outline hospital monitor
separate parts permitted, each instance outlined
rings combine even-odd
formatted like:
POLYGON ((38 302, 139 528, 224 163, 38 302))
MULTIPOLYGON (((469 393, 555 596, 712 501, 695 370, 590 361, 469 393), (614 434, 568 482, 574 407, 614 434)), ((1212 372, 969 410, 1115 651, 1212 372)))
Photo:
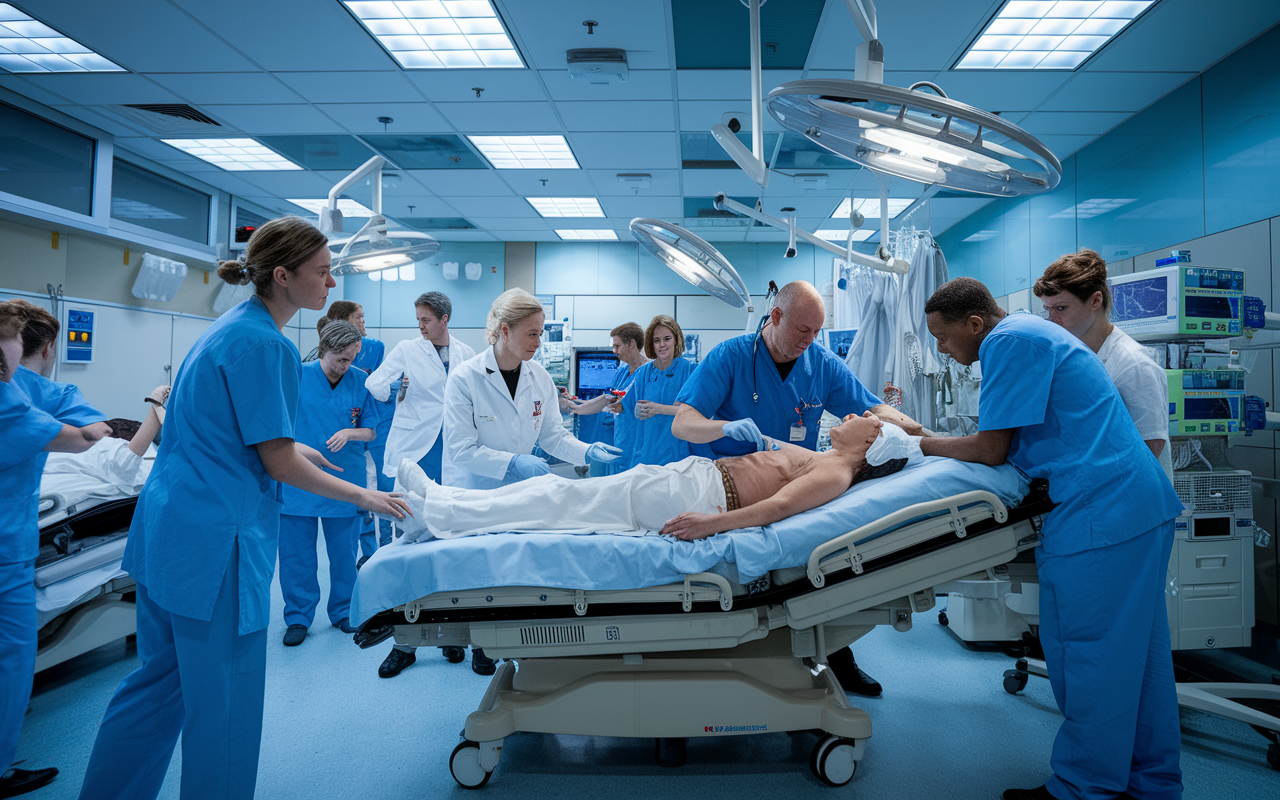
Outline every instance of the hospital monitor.
POLYGON ((1244 378, 1246 374, 1241 370, 1187 370, 1171 369, 1166 371, 1169 395, 1169 428, 1171 436, 1228 435, 1243 433, 1242 418, 1245 402, 1244 378))
POLYGON ((1174 339, 1231 337, 1241 335, 1241 313, 1244 284, 1243 269, 1175 266, 1108 278, 1113 300, 1111 319, 1115 325, 1138 341, 1163 341, 1174 339))
POLYGON ((825 329, 823 333, 824 337, 823 343, 838 357, 843 360, 848 356, 853 340, 856 334, 856 329, 825 329))
POLYGON ((575 394, 581 401, 589 400, 609 390, 620 361, 610 350, 585 350, 581 349, 574 352, 575 379, 575 394))

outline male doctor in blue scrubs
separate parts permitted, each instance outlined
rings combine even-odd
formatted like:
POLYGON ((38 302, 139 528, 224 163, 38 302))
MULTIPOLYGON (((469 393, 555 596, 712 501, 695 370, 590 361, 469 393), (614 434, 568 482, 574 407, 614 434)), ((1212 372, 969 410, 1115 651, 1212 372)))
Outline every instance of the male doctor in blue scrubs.
MULTIPOLYGON (((677 438, 696 444, 709 443, 715 458, 740 455, 764 449, 764 436, 816 450, 821 416, 825 409, 839 417, 871 411, 884 421, 895 423, 912 435, 923 434, 920 424, 882 402, 861 383, 838 357, 825 347, 810 347, 827 318, 820 293, 807 281, 794 281, 783 286, 760 332, 736 337, 714 347, 697 367, 676 398, 678 409, 670 429, 677 438)), ((829 655, 828 664, 844 689, 862 695, 880 695, 882 686, 858 667, 848 647, 829 655)))
POLYGON ((998 466, 1007 459, 1027 475, 1048 479, 1050 498, 1058 505, 1046 516, 1036 557, 1040 582, 1040 637, 1055 698, 1065 718, 1052 747, 1052 775, 1042 787, 1004 791, 1004 800, 1101 800, 1105 799, 1174 800, 1182 795, 1179 722, 1163 584, 1172 548, 1174 521, 1183 507, 1152 451, 1144 444, 1103 364, 1081 341, 1061 327, 1031 314, 1005 315, 984 285, 971 278, 958 278, 940 287, 925 305, 928 328, 937 339, 939 351, 966 365, 981 360, 983 376, 979 405, 979 433, 964 437, 922 439, 923 453, 998 466))

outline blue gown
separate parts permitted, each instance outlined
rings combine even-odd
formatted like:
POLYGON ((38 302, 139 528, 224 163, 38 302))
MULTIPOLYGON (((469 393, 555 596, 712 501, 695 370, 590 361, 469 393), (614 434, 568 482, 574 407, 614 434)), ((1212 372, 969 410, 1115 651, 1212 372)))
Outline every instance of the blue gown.
POLYGON ((134 514, 122 565, 137 582, 138 655, 143 665, 124 680, 108 706, 91 755, 81 795, 86 800, 157 797, 180 732, 183 745, 181 797, 251 798, 254 794, 261 736, 270 587, 275 565, 281 503, 279 487, 265 470, 255 444, 294 436, 301 366, 297 349, 278 329, 263 302, 255 295, 224 314, 200 337, 178 371, 169 403, 163 442, 134 514))
POLYGON ((1134 797, 1172 799, 1181 797, 1179 721, 1163 582, 1172 547, 1173 523, 1183 507, 1156 458, 1141 439, 1111 379, 1094 353, 1061 327, 1028 313, 1003 318, 980 345, 983 382, 979 403, 979 430, 1015 429, 1008 460, 1030 476, 1048 479, 1050 497, 1059 505, 1046 516, 1036 554, 1040 584, 1040 637, 1055 698, 1065 718, 1053 745, 1048 790, 1060 800, 1113 798, 1126 791, 1134 797))
POLYGON ((628 456, 629 467, 641 464, 663 465, 677 462, 691 455, 714 457, 708 445, 693 445, 677 438, 670 432, 674 416, 656 415, 644 420, 636 419, 635 410, 640 400, 668 405, 672 404, 697 366, 687 359, 676 358, 666 370, 658 370, 653 360, 638 369, 631 383, 631 389, 623 400, 624 413, 618 416, 627 418, 629 427, 634 431, 628 456))
MULTIPOLYGON (((323 528, 329 563, 330 585, 327 607, 328 620, 334 625, 347 618, 355 580, 359 538, 365 513, 351 503, 327 498, 287 485, 282 485, 283 505, 280 527, 279 562, 285 624, 311 627, 320 596, 316 543, 318 522, 323 528)), ((313 447, 343 471, 334 475, 363 488, 366 480, 366 442, 350 441, 336 453, 329 450, 326 441, 341 428, 377 428, 380 404, 365 390, 362 371, 349 369, 333 388, 318 361, 303 365, 295 440, 313 447)))
MULTIPOLYGON (((615 461, 607 464, 593 462, 588 466, 591 478, 620 473, 634 465, 631 452, 634 446, 634 423, 638 422, 634 417, 628 418, 626 413, 614 414, 607 411, 601 411, 601 426, 612 427, 611 444, 624 450, 623 455, 615 461)), ((635 374, 626 362, 619 364, 609 388, 610 390, 629 391, 635 374)))
MULTIPOLYGON (((394 415, 396 401, 394 391, 388 401, 379 403, 379 420, 374 441, 368 443, 367 450, 374 462, 378 491, 390 492, 393 488, 394 478, 383 475, 383 464, 387 439, 394 415)), ((380 366, 385 356, 385 346, 382 341, 365 336, 362 340, 361 351, 352 364, 367 376, 380 366)), ((391 535, 389 520, 382 520, 380 533, 375 536, 373 529, 373 514, 362 513, 364 521, 360 541, 361 553, 368 557, 382 544, 389 543, 391 535)))
POLYGON ((0 449, 0 773, 9 769, 17 749, 21 728, 31 692, 37 648, 37 624, 34 567, 39 547, 38 496, 43 450, 60 432, 62 423, 32 404, 26 394, 12 382, 0 382, 0 438, 5 443, 0 449))

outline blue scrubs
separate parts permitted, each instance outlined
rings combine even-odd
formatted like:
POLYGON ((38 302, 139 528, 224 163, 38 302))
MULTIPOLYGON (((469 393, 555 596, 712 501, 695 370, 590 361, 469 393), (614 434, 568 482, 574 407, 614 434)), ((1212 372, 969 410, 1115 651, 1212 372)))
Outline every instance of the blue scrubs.
MULTIPOLYGON (((280 526, 279 561, 285 624, 311 627, 321 592, 317 578, 317 522, 323 528, 329 563, 330 587, 326 613, 331 624, 347 618, 355 580, 358 544, 365 513, 352 503, 326 498, 283 484, 283 506, 280 526)), ((318 361, 303 365, 295 439, 322 452, 328 460, 344 471, 333 474, 357 486, 365 487, 366 442, 350 441, 338 452, 330 452, 326 442, 341 428, 376 428, 379 420, 378 404, 364 387, 364 372, 348 369, 336 386, 332 386, 318 361)))
POLYGON ((667 405, 674 404, 676 398, 697 366, 687 359, 676 358, 666 370, 659 370, 653 360, 638 369, 631 383, 631 389, 623 400, 624 413, 619 416, 627 418, 629 427, 634 431, 628 456, 629 467, 639 464, 663 465, 674 463, 692 455, 714 457, 708 445, 693 445, 677 438, 670 432, 674 416, 656 415, 644 420, 635 417, 635 409, 641 400, 667 405))
MULTIPOLYGON (((375 430, 375 439, 367 445, 367 450, 374 461, 377 490, 385 492, 393 491, 394 479, 383 474, 383 463, 387 438, 393 419, 396 401, 395 391, 386 402, 378 402, 379 412, 379 423, 375 430)), ((363 529, 359 540, 362 555, 371 556, 380 545, 389 543, 391 538, 390 521, 382 520, 380 533, 375 536, 373 529, 373 514, 362 513, 363 529)), ((363 371, 366 376, 379 367, 385 357, 385 346, 382 341, 365 336, 362 340, 361 351, 351 365, 363 371)))
MULTIPOLYGON (((23 366, 19 366, 12 379, 12 384, 20 389, 31 400, 31 405, 43 411, 62 423, 78 427, 82 427, 107 420, 105 415, 86 401, 77 386, 53 381, 23 366)), ((38 457, 38 475, 42 473, 49 454, 42 452, 38 457)))
MULTIPOLYGON (((837 416, 859 414, 883 402, 861 384, 845 364, 825 347, 810 345, 794 363, 786 380, 782 380, 762 336, 747 334, 726 341, 716 346, 696 368, 675 400, 693 407, 705 417, 728 421, 751 418, 766 437, 816 450, 821 416, 824 409, 837 416)), ((716 457, 741 455, 755 450, 751 443, 722 438, 709 443, 716 457)))
MULTIPOLYGON (((625 413, 615 414, 607 411, 603 411, 598 415, 601 419, 601 427, 612 427, 612 432, 609 443, 624 450, 622 457, 608 464, 593 462, 589 465, 589 473, 591 477, 599 477, 623 472, 633 466, 632 453, 634 446, 634 424, 639 421, 625 413)), ((630 366, 624 362, 619 365, 608 390, 629 391, 636 373, 631 371, 630 366)))
POLYGON ((979 402, 979 430, 1015 429, 1008 460, 1031 477, 1047 478, 1051 498, 1059 505, 1046 516, 1037 555, 1040 581, 1040 636, 1055 697, 1065 718, 1053 746, 1048 791, 1061 800, 1113 798, 1124 791, 1147 800, 1181 797, 1180 736, 1163 582, 1172 546, 1173 522, 1183 507, 1158 462, 1139 435, 1103 365, 1087 347, 1061 327, 1028 313, 1004 317, 979 347, 984 381, 979 402))
POLYGON ((297 348, 281 334, 261 300, 254 296, 227 312, 198 340, 179 369, 170 398, 164 436, 155 464, 138 500, 122 565, 137 582, 138 653, 143 665, 124 680, 111 700, 95 743, 80 796, 86 800, 156 797, 180 732, 183 746, 181 797, 252 798, 256 779, 261 732, 270 587, 275 565, 281 504, 279 486, 267 473, 254 445, 294 436, 301 367, 297 348))
POLYGON ((8 770, 16 753, 23 720, 30 697, 37 647, 37 624, 34 567, 39 548, 38 511, 38 494, 41 471, 36 464, 44 449, 60 432, 63 424, 30 403, 28 398, 14 383, 0 382, 0 439, 4 444, 0 449, 0 773, 8 770))

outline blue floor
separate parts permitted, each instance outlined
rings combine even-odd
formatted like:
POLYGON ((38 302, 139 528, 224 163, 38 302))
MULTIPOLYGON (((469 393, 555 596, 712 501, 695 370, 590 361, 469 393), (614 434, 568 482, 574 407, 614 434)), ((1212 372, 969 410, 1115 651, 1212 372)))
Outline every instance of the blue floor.
MULTIPOLYGON (((1035 677, 1019 697, 1005 693, 1000 677, 1012 660, 1000 653, 968 650, 930 613, 917 615, 914 629, 903 634, 882 626, 853 646, 859 663, 886 687, 882 699, 852 698, 872 716, 874 733, 854 781, 843 789, 830 789, 811 775, 807 762, 816 734, 769 734, 689 741, 687 766, 667 769, 654 765, 652 740, 521 734, 508 738, 492 780, 476 795, 455 785, 447 764, 467 714, 476 708, 489 680, 473 674, 467 664, 449 665, 436 650, 421 650, 418 663, 393 680, 379 679, 375 673, 390 644, 361 651, 342 633, 318 622, 302 646, 284 649, 278 581, 273 589, 274 616, 269 634, 266 713, 257 796, 261 798, 342 798, 531 797, 610 797, 625 793, 651 798, 856 797, 861 800, 916 798, 995 800, 1006 787, 1036 787, 1045 780, 1051 742, 1060 721, 1047 682, 1035 677)), ((30 767, 58 766, 62 773, 53 784, 27 796, 41 800, 76 798, 99 721, 114 688, 137 664, 135 649, 119 641, 39 675, 17 754, 30 767)), ((1267 767, 1265 741, 1248 727, 1198 712, 1183 710, 1183 765, 1187 800, 1280 797, 1280 774, 1267 767)), ((179 751, 160 795, 178 798, 179 751)))

